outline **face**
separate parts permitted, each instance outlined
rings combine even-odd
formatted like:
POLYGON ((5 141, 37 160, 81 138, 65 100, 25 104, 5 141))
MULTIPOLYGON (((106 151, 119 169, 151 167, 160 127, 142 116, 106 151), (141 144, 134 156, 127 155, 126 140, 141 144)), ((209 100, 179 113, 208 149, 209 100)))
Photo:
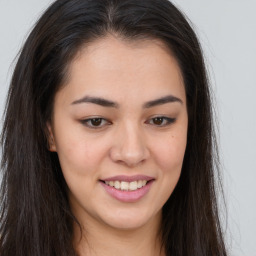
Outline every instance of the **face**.
POLYGON ((103 225, 117 229, 135 229, 159 220, 163 206, 172 193, 180 176, 186 144, 188 119, 187 115, 185 90, 180 70, 175 59, 160 41, 140 41, 129 43, 109 36, 92 43, 80 51, 70 66, 70 75, 67 84, 58 91, 55 97, 52 123, 48 125, 52 139, 50 150, 57 152, 64 177, 68 186, 69 199, 73 212, 81 223, 103 225))

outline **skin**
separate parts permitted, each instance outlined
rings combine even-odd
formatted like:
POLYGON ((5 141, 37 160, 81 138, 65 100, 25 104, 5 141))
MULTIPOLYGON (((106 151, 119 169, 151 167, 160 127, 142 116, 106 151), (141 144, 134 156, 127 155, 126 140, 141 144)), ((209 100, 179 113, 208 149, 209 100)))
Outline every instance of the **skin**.
POLYGON ((57 93, 55 97, 52 122, 48 124, 50 135, 50 150, 58 154, 62 170, 69 189, 69 198, 72 210, 83 228, 83 234, 81 239, 79 227, 75 226, 75 232, 74 245, 81 255, 164 255, 163 250, 160 254, 160 237, 161 209, 174 190, 180 176, 187 139, 187 130, 188 122, 184 84, 179 67, 176 60, 163 44, 157 40, 147 40, 132 42, 124 41, 113 36, 107 36, 88 45, 81 50, 71 64, 69 72, 69 80, 57 93), (139 174, 150 176, 155 178, 148 193, 136 202, 122 202, 107 194, 100 181, 116 175, 124 175, 129 176, 139 174), (101 106, 93 103, 78 102, 83 96, 99 97, 118 103, 118 108, 101 106), (165 103, 148 108, 142 107, 146 102, 158 99, 168 95, 176 97, 179 101, 165 103), (102 118, 97 129, 91 127, 92 123, 83 121, 94 117, 102 118), (175 122, 169 123, 165 120, 153 119, 160 116, 174 118, 175 122))

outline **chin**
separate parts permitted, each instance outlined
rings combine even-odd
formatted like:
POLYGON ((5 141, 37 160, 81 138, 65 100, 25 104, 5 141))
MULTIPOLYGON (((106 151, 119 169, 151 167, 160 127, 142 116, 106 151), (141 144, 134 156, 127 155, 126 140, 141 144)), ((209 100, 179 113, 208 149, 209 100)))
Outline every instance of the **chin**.
POLYGON ((113 228, 117 230, 134 230, 138 229, 142 227, 146 224, 146 222, 140 221, 135 221, 137 220, 133 221, 121 220, 120 221, 116 221, 108 222, 108 225, 113 228))
POLYGON ((103 221, 109 226, 116 229, 123 230, 131 230, 138 229, 149 224, 151 225, 151 222, 153 222, 158 219, 158 216, 151 216, 147 213, 148 214, 137 212, 139 211, 134 212, 130 211, 126 214, 125 212, 121 211, 119 212, 115 212, 114 215, 108 216, 110 215, 105 215, 103 221))

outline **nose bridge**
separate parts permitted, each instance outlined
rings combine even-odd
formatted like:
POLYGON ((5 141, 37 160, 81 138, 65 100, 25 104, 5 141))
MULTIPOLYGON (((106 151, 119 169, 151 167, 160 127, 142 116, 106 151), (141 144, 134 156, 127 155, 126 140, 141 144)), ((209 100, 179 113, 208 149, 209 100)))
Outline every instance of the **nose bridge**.
POLYGON ((138 164, 147 158, 149 154, 144 134, 142 128, 138 123, 130 121, 122 123, 119 128, 117 134, 116 141, 112 150, 112 157, 114 161, 122 162, 129 166, 133 166, 138 164))

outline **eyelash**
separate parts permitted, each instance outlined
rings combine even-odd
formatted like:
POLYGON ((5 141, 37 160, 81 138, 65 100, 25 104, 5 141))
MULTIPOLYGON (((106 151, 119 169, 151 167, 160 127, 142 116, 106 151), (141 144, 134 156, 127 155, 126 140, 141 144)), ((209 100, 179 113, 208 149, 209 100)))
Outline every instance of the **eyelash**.
POLYGON ((104 121, 106 122, 106 125, 110 125, 112 123, 103 118, 99 117, 94 117, 96 118, 93 118, 82 120, 81 121, 82 124, 91 129, 99 129, 103 128, 103 125, 97 126, 95 126, 91 124, 91 125, 87 123, 93 122, 91 121, 95 120, 100 120, 100 122, 101 124, 103 120, 104 121))
MULTIPOLYGON (((81 123, 85 126, 91 129, 100 129, 107 125, 109 125, 112 123, 107 120, 103 118, 99 117, 94 117, 96 118, 92 118, 81 120, 81 123), (93 121, 100 121, 100 122, 99 126, 92 125, 92 120, 93 121), (102 125, 102 121, 106 122, 102 125), (89 124, 90 122, 91 124, 89 124)), ((176 121, 176 118, 171 118, 163 116, 157 116, 150 119, 150 120, 145 123, 148 123, 154 125, 157 127, 165 127, 172 124, 176 121), (156 120, 158 119, 162 120, 164 122, 164 126, 163 124, 158 125, 150 123, 152 122, 150 121, 156 120)))
POLYGON ((163 127, 173 124, 176 120, 176 118, 171 118, 163 116, 157 116, 152 118, 151 117, 150 121, 158 119, 162 119, 165 123, 163 126, 163 124, 159 125, 153 124, 151 125, 154 125, 158 127, 163 127))

